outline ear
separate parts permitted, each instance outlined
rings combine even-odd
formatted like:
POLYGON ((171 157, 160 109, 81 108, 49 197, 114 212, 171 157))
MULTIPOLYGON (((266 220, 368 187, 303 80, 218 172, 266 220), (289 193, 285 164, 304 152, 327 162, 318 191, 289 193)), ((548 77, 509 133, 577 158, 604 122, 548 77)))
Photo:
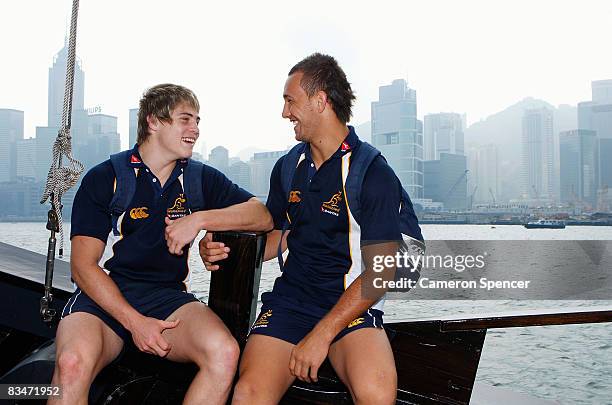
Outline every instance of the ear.
POLYGON ((160 122, 157 117, 156 118, 153 114, 149 114, 147 117, 147 121, 149 129, 152 131, 153 131, 157 130, 160 124, 160 122))
POLYGON ((316 102, 317 110, 320 114, 321 113, 325 110, 327 103, 327 94, 323 91, 318 91, 315 97, 316 97, 316 102))

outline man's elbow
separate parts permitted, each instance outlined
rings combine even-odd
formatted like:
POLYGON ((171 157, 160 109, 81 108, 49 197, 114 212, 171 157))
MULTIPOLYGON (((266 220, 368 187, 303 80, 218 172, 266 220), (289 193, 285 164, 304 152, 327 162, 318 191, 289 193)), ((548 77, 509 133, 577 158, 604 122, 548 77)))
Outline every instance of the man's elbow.
POLYGON ((74 283, 78 285, 81 285, 82 277, 82 266, 77 263, 73 260, 72 259, 70 263, 71 273, 71 278, 74 283))
POLYGON ((274 226, 272 217, 268 210, 266 208, 265 210, 264 219, 262 225, 262 229, 259 230, 264 231, 266 232, 272 230, 274 226))
POLYGON ((274 225, 273 224, 272 216, 264 204, 263 204, 258 200, 254 198, 251 202, 257 206, 257 215, 255 216, 255 220, 253 226, 253 230, 258 231, 268 231, 272 229, 274 225))
POLYGON ((256 225, 257 231, 270 231, 274 227, 272 217, 267 208, 262 204, 261 207, 261 215, 258 215, 258 220, 256 225))

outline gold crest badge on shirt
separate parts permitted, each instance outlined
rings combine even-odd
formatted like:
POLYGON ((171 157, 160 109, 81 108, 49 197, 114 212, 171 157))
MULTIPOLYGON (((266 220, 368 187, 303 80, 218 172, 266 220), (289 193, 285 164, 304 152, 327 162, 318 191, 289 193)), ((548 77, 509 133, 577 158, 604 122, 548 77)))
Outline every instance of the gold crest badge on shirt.
POLYGON ((328 201, 322 203, 321 208, 322 212, 336 216, 339 216, 340 209, 339 204, 342 200, 342 193, 343 192, 339 191, 333 195, 328 201))
POLYGON ((184 217, 188 214, 187 209, 185 206, 186 200, 182 192, 175 200, 174 205, 170 208, 167 209, 167 216, 172 220, 184 217))

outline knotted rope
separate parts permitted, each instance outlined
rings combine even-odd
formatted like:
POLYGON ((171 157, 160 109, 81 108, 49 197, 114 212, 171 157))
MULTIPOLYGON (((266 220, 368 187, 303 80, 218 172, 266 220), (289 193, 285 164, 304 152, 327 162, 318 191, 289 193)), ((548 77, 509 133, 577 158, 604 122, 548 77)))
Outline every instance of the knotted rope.
POLYGON ((73 0, 68 53, 62 119, 58 135, 53 146, 53 159, 48 175, 45 188, 41 200, 41 205, 49 199, 58 218, 60 237, 60 256, 63 249, 64 238, 63 221, 61 210, 61 198, 63 194, 76 184, 84 168, 83 164, 72 156, 71 135, 71 119, 74 76, 78 7, 79 0, 73 0), (62 166, 63 156, 68 160, 68 166, 62 166))

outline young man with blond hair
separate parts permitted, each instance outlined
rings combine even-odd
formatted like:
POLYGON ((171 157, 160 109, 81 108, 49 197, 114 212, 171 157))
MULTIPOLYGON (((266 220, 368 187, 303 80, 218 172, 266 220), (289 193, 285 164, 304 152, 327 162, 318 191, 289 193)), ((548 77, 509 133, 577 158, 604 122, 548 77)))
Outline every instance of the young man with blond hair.
POLYGON ((71 233, 71 263, 72 277, 78 288, 64 309, 56 337, 57 355, 53 383, 62 386, 62 397, 48 402, 55 404, 86 404, 91 383, 101 370, 120 355, 126 345, 135 345, 139 350, 178 362, 193 362, 200 368, 184 397, 185 404, 223 404, 230 391, 239 355, 238 345, 222 322, 208 307, 187 291, 185 281, 189 277, 188 258, 189 246, 200 230, 266 230, 272 227, 271 218, 264 205, 230 181, 219 171, 204 165, 196 182, 202 187, 203 205, 198 212, 190 212, 190 195, 185 192, 186 174, 197 163, 190 160, 194 145, 199 136, 199 103, 194 93, 185 87, 163 83, 148 89, 140 100, 138 120, 138 140, 133 149, 117 155, 91 169, 83 179, 73 205, 71 233), (133 176, 132 197, 122 213, 112 210, 113 197, 127 188, 118 172, 133 176))

